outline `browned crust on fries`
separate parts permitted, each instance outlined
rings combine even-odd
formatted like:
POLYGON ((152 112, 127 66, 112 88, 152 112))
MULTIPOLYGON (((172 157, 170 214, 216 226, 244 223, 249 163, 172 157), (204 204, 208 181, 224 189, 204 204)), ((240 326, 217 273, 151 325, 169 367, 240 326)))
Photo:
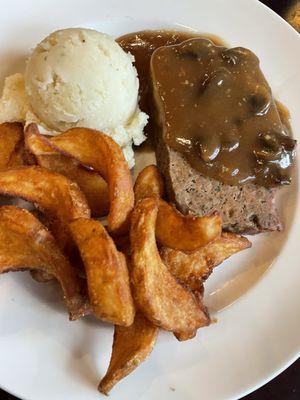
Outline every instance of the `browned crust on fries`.
POLYGON ((140 365, 152 351, 156 341, 158 333, 158 329, 139 312, 138 312, 132 325, 128 327, 115 326, 114 336, 110 364, 105 376, 102 379, 99 385, 99 391, 102 393, 107 395, 113 387, 122 379, 128 375, 140 365))
POLYGON ((49 144, 47 139, 31 126, 31 128, 26 129, 25 136, 25 142, 27 150, 31 152, 36 158, 38 165, 56 173, 60 173, 78 184, 85 196, 91 209, 92 216, 96 218, 102 217, 108 214, 109 210, 109 203, 108 188, 104 179, 97 173, 84 167, 73 158, 60 153, 52 148, 49 144))
POLYGON ((167 247, 183 251, 193 251, 213 241, 221 235, 222 227, 221 216, 217 213, 203 217, 199 217, 181 214, 174 206, 161 199, 164 193, 164 184, 162 176, 158 168, 154 165, 150 165, 143 169, 138 176, 134 187, 135 201, 137 202, 142 199, 150 197, 159 199, 159 208, 156 225, 156 237, 159 243, 167 247))
POLYGON ((135 311, 129 283, 129 276, 127 267, 125 257, 122 253, 118 251, 113 241, 100 222, 90 219, 81 218, 74 221, 70 224, 70 229, 72 236, 80 251, 85 267, 90 300, 94 315, 102 320, 119 325, 128 326, 133 323, 135 311))
POLYGON ((83 294, 83 286, 75 271, 67 259, 61 252, 51 234, 31 213, 26 210, 11 206, 2 206, 0 209, 0 273, 12 271, 28 270, 41 271, 55 277, 60 284, 64 294, 64 298, 69 312, 69 316, 72 321, 84 315, 88 312, 87 300, 83 294))
POLYGON ((163 261, 168 267, 169 271, 182 283, 193 290, 199 290, 199 284, 202 284, 209 276, 215 267, 234 254, 247 248, 251 247, 251 242, 245 237, 232 233, 223 232, 221 237, 217 239, 213 242, 193 252, 184 252, 165 247, 160 248, 160 254, 163 261))
POLYGON ((155 165, 149 165, 142 170, 137 177, 135 182, 134 187, 135 202, 148 197, 163 198, 165 193, 164 182, 161 173, 155 165))
POLYGON ((138 306, 151 321, 156 325, 173 332, 190 332, 202 326, 209 324, 209 320, 205 312, 204 312, 193 294, 179 284, 162 261, 158 252, 155 236, 155 227, 158 210, 158 203, 156 199, 148 198, 138 203, 132 215, 132 219, 130 235, 132 251, 131 259, 132 265, 132 283, 135 299, 138 306))
MULTIPOLYGON (((62 134, 53 138, 48 142, 53 148, 62 153, 72 157, 82 164, 92 168, 104 178, 108 185, 110 208, 108 216, 108 226, 111 233, 115 235, 122 235, 129 231, 130 217, 134 204, 134 199, 133 186, 130 172, 122 151, 119 145, 115 143, 113 139, 101 132, 95 130, 84 128, 73 128, 62 134)), ((36 125, 30 124, 27 129, 37 129, 36 125)))
POLYGON ((182 214, 174 207, 163 200, 159 200, 159 208, 156 225, 156 233, 157 241, 164 246, 183 251, 192 251, 202 247, 220 237, 222 229, 222 223, 220 215, 218 213, 214 213, 208 216, 200 217, 182 214))
POLYGON ((21 154, 19 150, 23 140, 23 128, 22 124, 18 123, 4 123, 0 125, 0 169, 5 168, 11 165, 13 166, 18 165, 23 165, 23 160, 21 154))
POLYGON ((20 197, 35 204, 39 209, 47 215, 51 222, 51 229, 58 240, 59 245, 63 248, 68 245, 70 236, 68 229, 68 223, 77 217, 90 217, 90 210, 86 200, 76 183, 73 182, 61 175, 40 167, 32 166, 13 168, 0 171, 0 193, 6 195, 20 197))

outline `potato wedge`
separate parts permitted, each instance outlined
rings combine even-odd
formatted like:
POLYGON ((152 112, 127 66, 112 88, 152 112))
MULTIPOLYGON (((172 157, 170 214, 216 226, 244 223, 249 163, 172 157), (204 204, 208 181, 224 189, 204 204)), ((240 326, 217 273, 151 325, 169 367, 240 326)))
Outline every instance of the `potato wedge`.
POLYGON ((202 247, 220 237, 222 229, 222 223, 220 215, 217 212, 207 216, 199 217, 181 214, 176 208, 163 200, 159 200, 159 209, 156 224, 156 237, 158 242, 164 246, 183 251, 193 251, 202 247))
POLYGON ((17 196, 34 203, 39 209, 47 215, 51 222, 51 229, 58 240, 58 242, 62 249, 67 249, 70 245, 70 235, 68 225, 69 222, 78 217, 90 217, 90 211, 86 199, 76 184, 65 177, 61 175, 36 166, 30 166, 28 167, 22 167, 3 170, 0 171, 0 193, 6 195, 13 196, 17 196))
POLYGON ((17 161, 21 164, 20 154, 18 149, 23 139, 23 128, 22 124, 18 123, 4 123, 0 125, 0 169, 5 168, 10 165, 16 165, 17 161))
MULTIPOLYGON (((136 204, 140 200, 149 197, 160 199, 164 195, 164 184, 162 176, 158 168, 154 165, 151 165, 144 168, 140 173, 137 178, 134 186, 135 200, 136 204)), ((181 341, 192 339, 196 334, 196 328, 194 331, 184 332, 176 332, 174 333, 177 339, 181 341)), ((193 291, 197 298, 200 294, 199 303, 205 313, 206 311, 202 304, 202 295, 203 287, 200 283, 197 289, 193 291)), ((159 216, 163 219, 162 215, 159 209, 157 219, 159 216)), ((165 202, 162 202, 158 204, 162 204, 163 210, 165 202)), ((159 234, 156 230, 156 235, 159 234)), ((173 275, 177 278, 175 274, 173 275)))
POLYGON ((114 336, 110 363, 106 374, 102 379, 99 385, 99 391, 102 393, 107 395, 113 387, 122 379, 128 375, 142 363, 151 352, 155 344, 158 333, 158 328, 145 318, 142 313, 138 312, 135 317, 133 324, 128 327, 115 326, 114 336))
POLYGON ((185 332, 174 332, 174 336, 176 337, 178 341, 185 341, 193 339, 196 335, 197 334, 197 330, 193 330, 195 331, 185 332))
POLYGON ((164 195, 164 182, 161 174, 157 166, 153 165, 149 165, 142 170, 137 177, 134 187, 135 202, 145 198, 150 197, 162 198, 164 195))
MULTIPOLYGON (((185 286, 189 291, 190 289, 199 303, 200 306, 204 312, 207 316, 210 322, 210 318, 209 313, 207 308, 204 304, 203 301, 204 289, 204 285, 200 282, 197 289, 196 288, 192 290, 186 285, 182 285, 185 286)), ((197 333, 197 329, 193 330, 195 331, 185 332, 174 332, 174 336, 176 337, 178 341, 185 341, 193 339, 196 335, 197 333)), ((179 279, 178 281, 181 283, 179 279)))
MULTIPOLYGON (((174 206, 169 204, 160 198, 159 203, 159 209, 156 224, 156 237, 158 242, 164 246, 183 251, 193 251, 202 247, 220 237, 222 229, 222 223, 220 215, 217 213, 202 217, 181 214, 174 206)), ((164 192, 164 183, 160 172, 156 166, 150 165, 143 169, 138 176, 134 187, 135 199, 136 202, 147 197, 161 198, 164 192)))
POLYGON ((0 209, 0 273, 12 271, 28 270, 41 271, 54 276, 60 284, 64 294, 64 297, 69 313, 70 320, 74 320, 84 315, 88 312, 87 300, 83 294, 83 286, 81 281, 67 259, 62 253, 58 247, 53 237, 50 233, 29 211, 12 206, 2 206, 0 209))
MULTIPOLYGON (((195 281, 193 286, 190 287, 186 282, 180 280, 180 275, 177 278, 176 273, 177 271, 174 267, 174 271, 170 270, 173 274, 176 279, 190 290, 192 290, 193 293, 198 300, 200 305, 203 310, 207 313, 207 311, 203 305, 202 300, 203 302, 203 298, 204 288, 202 280, 195 281)), ((116 241, 116 245, 119 251, 122 251, 130 261, 131 252, 131 249, 128 237, 118 237, 116 241)), ((175 332, 174 334, 179 341, 189 340, 195 337, 197 330, 190 332, 175 332)), ((170 250, 175 253, 177 252, 182 253, 180 251, 161 247, 164 249, 170 250)), ((169 268, 168 262, 165 262, 166 266, 169 268)), ((181 273, 180 268, 178 268, 178 272, 181 273)), ((127 267, 130 267, 130 262, 129 262, 127 267)), ((186 254, 188 253, 183 253, 186 254)))
POLYGON ((147 198, 138 202, 132 215, 132 220, 130 234, 132 253, 131 257, 132 269, 131 273, 132 279, 132 286, 136 303, 139 308, 143 311, 146 317, 156 325, 173 332, 191 332, 198 328, 209 324, 209 319, 194 295, 178 283, 174 277, 168 270, 166 265, 162 262, 157 248, 155 234, 155 228, 158 211, 158 203, 157 199, 151 198, 147 198))
POLYGON ((220 264, 227 258, 240 251, 251 247, 251 242, 246 238, 236 234, 223 232, 221 237, 217 239, 213 242, 193 252, 187 253, 169 248, 163 246, 160 250, 160 254, 163 261, 168 267, 169 271, 182 283, 193 290, 199 290, 199 286, 208 278, 214 267, 220 264))
POLYGON ((27 164, 27 157, 25 149, 24 144, 23 142, 20 142, 15 148, 14 152, 12 153, 8 163, 6 167, 8 168, 24 166, 27 164))
MULTIPOLYGON (((121 235, 127 233, 129 228, 131 214, 134 204, 134 199, 133 186, 130 172, 128 166, 121 149, 110 137, 98 131, 85 128, 74 128, 58 136, 51 138, 49 144, 55 149, 64 154, 72 157, 82 164, 92 168, 104 178, 108 185, 110 208, 108 216, 108 225, 110 233, 114 235, 121 235)), ((27 130, 36 129, 36 125, 30 124, 27 130)))
POLYGON ((93 217, 98 218, 102 217, 108 214, 109 210, 109 201, 107 184, 101 176, 93 171, 86 168, 81 165, 74 159, 58 152, 51 147, 48 143, 48 139, 39 133, 33 126, 25 131, 25 142, 27 150, 31 152, 35 157, 39 166, 43 167, 51 171, 59 173, 76 182, 86 197, 93 217))
POLYGON ((135 310, 131 294, 128 271, 124 254, 118 251, 113 241, 100 222, 90 219, 80 218, 70 223, 70 229, 72 236, 78 247, 85 266, 89 296, 94 315, 103 320, 117 325, 128 326, 132 324, 134 319, 135 310))
POLYGON ((109 211, 109 207, 108 188, 106 183, 101 176, 94 172, 88 170, 77 163, 76 161, 61 154, 55 154, 51 155, 47 155, 39 157, 38 162, 39 165, 51 171, 56 172, 65 176, 71 180, 77 183, 86 198, 91 211, 92 216, 95 218, 100 218, 106 216, 109 211))

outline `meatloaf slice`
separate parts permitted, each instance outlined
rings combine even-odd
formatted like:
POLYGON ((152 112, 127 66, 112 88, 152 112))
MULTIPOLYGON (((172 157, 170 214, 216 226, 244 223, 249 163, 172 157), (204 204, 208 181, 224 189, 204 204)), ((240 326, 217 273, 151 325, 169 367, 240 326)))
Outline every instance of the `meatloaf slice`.
POLYGON ((283 229, 274 203, 275 189, 270 189, 249 183, 237 186, 226 185, 214 179, 203 176, 201 173, 191 167, 182 154, 172 149, 161 138, 157 140, 156 153, 157 163, 165 178, 169 200, 176 204, 177 208, 185 214, 190 213, 202 216, 210 213, 214 211, 218 211, 222 214, 223 222, 223 229, 231 232, 249 234, 254 234, 266 231, 274 231, 283 229))

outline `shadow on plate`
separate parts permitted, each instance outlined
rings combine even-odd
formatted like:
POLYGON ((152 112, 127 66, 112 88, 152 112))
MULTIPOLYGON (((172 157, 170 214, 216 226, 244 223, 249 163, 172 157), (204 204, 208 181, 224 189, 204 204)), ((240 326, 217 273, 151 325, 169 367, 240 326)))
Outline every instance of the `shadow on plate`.
POLYGON ((246 250, 232 257, 214 270, 212 276, 208 279, 206 287, 206 304, 212 313, 220 311, 234 303, 257 283, 274 263, 279 256, 289 236, 289 233, 294 220, 298 195, 297 190, 298 177, 294 172, 293 183, 290 187, 283 188, 278 194, 277 203, 280 215, 283 222, 284 228, 282 232, 266 233, 248 237, 253 244, 252 248, 246 250))

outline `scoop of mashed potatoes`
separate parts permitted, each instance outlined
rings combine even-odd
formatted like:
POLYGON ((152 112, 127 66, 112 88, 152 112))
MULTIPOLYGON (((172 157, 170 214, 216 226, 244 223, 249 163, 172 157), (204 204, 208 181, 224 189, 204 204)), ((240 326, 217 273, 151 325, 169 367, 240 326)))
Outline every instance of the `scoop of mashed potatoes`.
POLYGON ((0 118, 8 120, 23 120, 27 123, 36 122, 40 125, 42 133, 56 135, 72 127, 85 127, 100 130, 112 137, 122 148, 130 167, 134 166, 134 156, 131 144, 140 145, 145 139, 143 131, 149 117, 138 108, 138 95, 139 83, 136 70, 133 65, 133 57, 123 51, 121 47, 109 36, 90 29, 73 28, 54 32, 37 45, 28 61, 24 78, 19 74, 7 78, 4 89, 3 96, 0 102, 0 118))

